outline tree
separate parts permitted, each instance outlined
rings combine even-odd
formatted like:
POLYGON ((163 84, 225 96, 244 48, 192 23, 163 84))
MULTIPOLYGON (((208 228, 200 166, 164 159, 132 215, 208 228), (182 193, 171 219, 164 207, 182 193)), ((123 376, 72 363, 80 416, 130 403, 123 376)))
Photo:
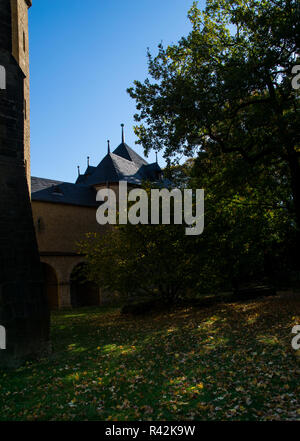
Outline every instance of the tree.
MULTIPOLYGON (((217 157, 221 155, 234 155, 241 163, 246 175, 254 166, 266 168, 281 182, 287 182, 290 191, 285 203, 297 228, 299 241, 300 223, 300 155, 299 138, 300 118, 298 92, 292 88, 292 69, 299 59, 299 6, 297 0, 207 0, 206 9, 202 13, 195 2, 188 14, 193 28, 189 35, 181 39, 179 43, 165 48, 160 44, 157 57, 153 57, 148 53, 150 74, 153 80, 135 81, 135 86, 127 90, 136 101, 138 112, 135 116, 137 123, 135 131, 146 151, 164 149, 164 155, 168 160, 183 154, 190 156, 197 150, 217 157)), ((280 207, 282 201, 276 200, 280 207)))
POLYGON ((114 227, 103 235, 91 235, 80 245, 80 251, 86 255, 87 262, 86 273, 87 278, 109 291, 117 291, 123 294, 127 298, 138 296, 155 298, 163 302, 171 304, 183 297, 187 287, 195 273, 193 265, 193 255, 188 252, 188 244, 190 239, 185 240, 184 228, 173 225, 128 225, 114 227))
MULTIPOLYGON (((287 206, 281 202, 288 199, 288 185, 270 170, 256 163, 250 175, 243 172, 244 161, 233 153, 220 155, 216 157, 203 152, 195 161, 188 160, 185 164, 169 168, 170 178, 180 187, 197 188, 202 187, 206 188, 205 207, 205 230, 201 236, 185 236, 185 225, 124 225, 113 227, 104 235, 91 234, 81 245, 80 252, 86 255, 87 261, 86 274, 88 279, 110 291, 118 291, 129 296, 152 297, 169 304, 182 300, 189 294, 196 297, 236 288, 242 283, 253 281, 260 281, 267 276, 276 284, 279 274, 286 266, 286 247, 287 239, 291 242, 293 238, 293 227, 290 222, 287 206)), ((283 272, 285 280, 288 273, 283 272)))
MULTIPOLYGON (((80 253, 85 255, 87 263, 85 274, 88 279, 109 291, 117 291, 128 297, 141 296, 152 297, 169 304, 175 303, 185 295, 188 286, 195 285, 195 280, 198 276, 196 263, 200 258, 192 252, 193 238, 185 235, 185 225, 174 225, 172 219, 172 210, 171 212, 171 225, 147 225, 143 224, 133 225, 121 225, 113 226, 104 234, 88 234, 87 239, 82 242, 79 247, 80 253)), ((145 183, 144 189, 150 193, 150 186, 145 183)))
POLYGON ((279 283, 281 279, 287 284, 291 278, 292 271, 296 269, 290 256, 295 255, 296 250, 292 244, 295 239, 295 230, 290 218, 288 208, 289 196, 289 187, 286 181, 279 178, 274 169, 265 168, 262 164, 254 164, 250 172, 244 170, 247 166, 241 157, 237 157, 234 153, 215 156, 203 153, 196 159, 192 174, 192 186, 197 187, 201 186, 206 189, 205 202, 205 227, 203 235, 198 240, 198 252, 202 253, 206 249, 206 260, 207 274, 216 280, 219 289, 238 287, 239 283, 260 281, 266 278, 274 284, 279 283))

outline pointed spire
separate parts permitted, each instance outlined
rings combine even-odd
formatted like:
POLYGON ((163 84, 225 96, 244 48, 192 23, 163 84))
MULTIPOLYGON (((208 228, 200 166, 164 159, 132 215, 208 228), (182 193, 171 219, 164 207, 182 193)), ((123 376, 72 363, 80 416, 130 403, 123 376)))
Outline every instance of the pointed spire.
POLYGON ((110 141, 109 140, 107 141, 108 145, 108 154, 110 154, 110 141))
POLYGON ((89 167, 90 163, 90 158, 91 157, 87 156, 87 167, 89 167))
POLYGON ((124 124, 123 123, 121 124, 122 130, 122 143, 126 142, 125 141, 124 130, 124 124))
POLYGON ((78 176, 80 176, 80 166, 77 166, 78 172, 78 176))
POLYGON ((158 154, 159 153, 155 152, 156 156, 156 163, 158 163, 158 154))

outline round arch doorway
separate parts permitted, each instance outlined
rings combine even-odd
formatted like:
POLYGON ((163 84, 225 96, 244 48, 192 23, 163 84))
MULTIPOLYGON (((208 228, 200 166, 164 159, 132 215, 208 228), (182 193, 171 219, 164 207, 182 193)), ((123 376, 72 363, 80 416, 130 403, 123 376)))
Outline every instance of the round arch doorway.
POLYGON ((58 287, 58 281, 56 273, 53 267, 46 263, 41 263, 42 268, 44 284, 48 301, 49 308, 52 310, 57 309, 59 308, 58 287))
POLYGON ((71 304, 73 308, 79 307, 90 306, 97 306, 100 304, 99 289, 97 285, 91 282, 87 281, 84 275, 84 269, 86 264, 80 263, 73 268, 70 279, 71 297, 71 304))

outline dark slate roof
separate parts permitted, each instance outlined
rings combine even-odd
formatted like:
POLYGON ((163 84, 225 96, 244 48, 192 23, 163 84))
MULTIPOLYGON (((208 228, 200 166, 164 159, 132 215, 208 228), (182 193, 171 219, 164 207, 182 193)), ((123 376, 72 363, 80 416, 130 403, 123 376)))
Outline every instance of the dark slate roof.
POLYGON ((41 178, 31 177, 32 189, 32 200, 84 206, 90 206, 94 207, 100 205, 96 201, 96 192, 93 186, 98 184, 115 183, 121 181, 126 181, 131 184, 136 185, 141 185, 143 181, 149 180, 154 182, 158 180, 161 169, 157 163, 149 164, 126 144, 123 141, 112 153, 108 153, 102 160, 97 167, 88 166, 84 174, 78 176, 75 184, 41 178))
POLYGON ((35 177, 31 177, 32 193, 32 201, 40 201, 64 204, 91 207, 95 207, 99 205, 96 201, 96 192, 93 187, 82 185, 64 182, 35 177))
POLYGON ((133 162, 139 166, 140 167, 147 164, 147 162, 132 149, 124 142, 123 142, 112 152, 116 155, 133 162))
POLYGON ((86 181, 86 185, 93 185, 105 183, 110 182, 118 182, 122 180, 125 180, 133 184, 140 184, 143 178, 138 172, 140 167, 135 163, 113 153, 108 153, 99 164, 94 172, 86 181))
POLYGON ((86 181, 89 175, 90 176, 96 169, 96 167, 92 166, 88 166, 84 174, 80 174, 77 179, 75 183, 78 184, 85 184, 86 181))
POLYGON ((84 175, 79 176, 76 182, 83 185, 93 185, 118 182, 124 180, 132 184, 141 185, 143 180, 149 180, 153 181, 158 179, 158 173, 162 171, 157 163, 149 164, 123 141, 112 153, 108 153, 99 164, 97 167, 86 171, 84 175))
POLYGON ((96 167, 95 166, 91 166, 89 165, 86 170, 84 174, 86 175, 90 175, 91 174, 95 171, 96 167))
POLYGON ((84 174, 80 174, 77 179, 75 183, 76 184, 83 184, 85 183, 88 176, 84 174))
POLYGON ((63 181, 60 181, 47 179, 35 177, 31 177, 31 189, 32 193, 34 193, 45 189, 50 187, 58 185, 63 183, 63 181))
POLYGON ((160 173, 161 173, 161 169, 159 165, 155 161, 155 163, 144 165, 143 164, 139 171, 144 177, 144 179, 154 180, 157 179, 157 174, 160 173))

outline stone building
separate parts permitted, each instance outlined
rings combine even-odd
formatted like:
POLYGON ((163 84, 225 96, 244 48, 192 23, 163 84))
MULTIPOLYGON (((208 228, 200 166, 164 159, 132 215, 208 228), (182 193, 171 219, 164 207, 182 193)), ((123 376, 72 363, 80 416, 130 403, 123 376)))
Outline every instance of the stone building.
POLYGON ((99 189, 108 187, 114 189, 117 194, 119 181, 127 181, 128 188, 140 186, 144 180, 155 181, 161 177, 161 170, 157 162, 149 164, 125 143, 123 125, 121 144, 112 153, 108 145, 108 152, 96 167, 90 165, 88 160, 87 168, 84 174, 79 174, 75 183, 70 183, 35 177, 31 177, 32 197, 32 208, 41 261, 43 266, 48 298, 52 309, 57 308, 96 305, 113 300, 113 295, 105 292, 100 288, 88 283, 82 283, 76 279, 77 269, 84 264, 84 256, 78 255, 77 243, 84 238, 86 233, 93 232, 105 232, 105 227, 98 225, 96 219, 96 211, 99 203, 96 202, 96 194, 99 189))
POLYGON ((0 351, 0 366, 16 366, 26 359, 37 356, 49 350, 49 313, 44 288, 34 228, 26 176, 29 172, 29 118, 28 107, 29 103, 28 20, 28 9, 31 5, 31 0, 0 0, 0 62, 2 78, 0 92, 0 325, 6 329, 6 349, 0 351))
MULTIPOLYGON (((84 257, 77 254, 77 244, 89 232, 105 232, 105 228, 96 223, 96 191, 104 186, 117 190, 119 180, 126 180, 129 188, 139 186, 143 180, 157 180, 161 173, 158 163, 149 164, 125 143, 123 124, 121 144, 111 153, 109 146, 107 154, 95 168, 88 163, 85 173, 79 176, 75 183, 68 183, 30 176, 30 119, 28 9, 32 4, 31 0, 0 0, 0 66, 5 74, 8 87, 5 91, 0 80, 0 166, 1 170, 0 181, 0 227, 5 224, 0 240, 1 251, 0 262, 5 262, 0 271, 0 276, 4 281, 6 268, 12 273, 13 264, 17 268, 16 259, 24 264, 28 270, 35 268, 34 278, 43 279, 51 309, 100 304, 112 299, 112 295, 105 292, 100 288, 87 283, 78 283, 77 270, 84 262, 84 257), (42 274, 40 270, 36 242, 36 238, 42 267, 42 274), (32 188, 31 200, 32 214, 30 210, 30 192, 32 188), (34 223, 36 237, 34 235, 32 220, 34 223), (16 215, 19 223, 16 227, 16 215)), ((4 295, 0 289, 0 319, 2 312, 1 305, 4 295)))

